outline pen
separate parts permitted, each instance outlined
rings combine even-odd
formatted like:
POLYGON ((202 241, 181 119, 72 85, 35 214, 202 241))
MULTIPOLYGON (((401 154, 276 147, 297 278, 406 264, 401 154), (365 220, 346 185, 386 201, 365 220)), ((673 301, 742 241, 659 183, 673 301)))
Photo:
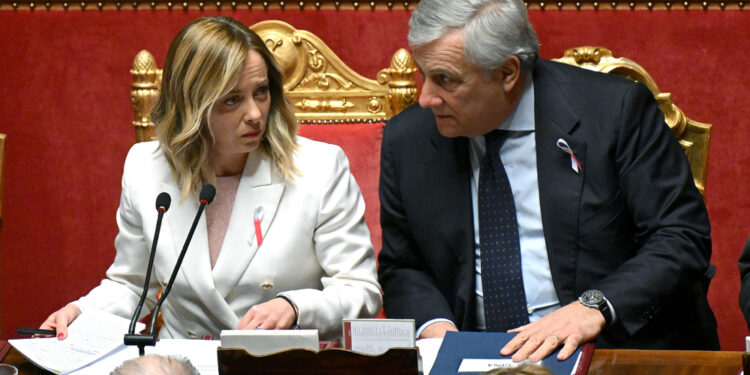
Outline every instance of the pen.
POLYGON ((18 328, 16 332, 20 335, 48 335, 55 336, 56 334, 56 330, 50 329, 46 329, 24 328, 18 328))

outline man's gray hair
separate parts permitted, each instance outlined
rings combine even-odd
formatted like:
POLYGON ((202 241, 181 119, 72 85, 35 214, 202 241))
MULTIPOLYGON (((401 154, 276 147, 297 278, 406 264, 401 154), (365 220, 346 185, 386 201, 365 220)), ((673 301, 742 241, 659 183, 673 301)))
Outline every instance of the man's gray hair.
POLYGON ((519 0, 421 0, 410 18, 408 40, 412 48, 420 47, 440 38, 450 31, 464 29, 464 50, 467 61, 475 64, 489 72, 500 66, 513 54, 521 60, 522 69, 529 71, 533 68, 539 54, 539 45, 537 35, 529 21, 524 2, 519 0))
POLYGON ((112 371, 110 375, 200 375, 198 371, 188 359, 175 356, 164 356, 153 354, 143 356, 125 361, 118 367, 112 371))

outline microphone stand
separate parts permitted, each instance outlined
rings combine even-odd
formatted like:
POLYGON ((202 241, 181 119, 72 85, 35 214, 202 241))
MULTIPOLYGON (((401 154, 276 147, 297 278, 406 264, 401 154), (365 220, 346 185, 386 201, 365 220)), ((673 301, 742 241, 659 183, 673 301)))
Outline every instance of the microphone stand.
POLYGON ((145 280, 143 290, 140 298, 130 322, 128 333, 124 337, 124 341, 125 345, 138 345, 140 356, 144 355, 146 343, 141 344, 141 340, 139 336, 134 333, 138 318, 141 312, 148 290, 157 245, 162 221, 164 213, 168 210, 171 200, 169 193, 163 192, 157 197, 156 206, 158 214, 154 238, 152 246, 145 276, 145 280))
MULTIPOLYGON (((139 356, 145 355, 145 346, 155 346, 156 342, 155 329, 156 322, 162 303, 167 297, 173 285, 199 220, 202 213, 206 205, 212 202, 215 195, 215 188, 209 184, 205 184, 200 194, 200 204, 195 218, 188 233, 187 237, 178 258, 166 287, 156 304, 153 310, 148 334, 134 334, 131 332, 125 335, 124 341, 126 345, 137 345, 139 349, 139 356)), ((143 299, 145 295, 145 291, 140 298, 143 299)), ((144 289, 147 289, 148 282, 144 289)), ((151 256, 153 259, 153 250, 151 256)), ((149 276, 147 275, 147 281, 149 276)))

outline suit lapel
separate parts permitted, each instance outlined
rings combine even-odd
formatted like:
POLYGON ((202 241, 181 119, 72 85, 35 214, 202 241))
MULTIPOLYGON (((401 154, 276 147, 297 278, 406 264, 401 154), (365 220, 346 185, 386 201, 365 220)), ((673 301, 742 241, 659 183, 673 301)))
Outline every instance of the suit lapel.
MULTIPOLYGON (((456 312, 462 312, 464 316, 456 316, 457 324, 466 329, 472 329, 476 326, 474 309, 475 305, 474 248, 475 250, 471 190, 471 164, 469 158, 469 141, 466 137, 448 138, 441 136, 434 124, 434 131, 430 138, 430 151, 425 168, 431 170, 432 178, 427 179, 434 186, 440 186, 441 189, 425 189, 425 194, 440 194, 429 197, 428 202, 439 211, 429 216, 438 221, 440 234, 435 237, 437 241, 443 241, 453 256, 447 260, 454 260, 458 266, 457 282, 457 304, 463 303, 463 307, 456 305, 456 312)), ((416 181, 426 181, 417 177, 416 181)))
POLYGON ((537 165, 541 208, 544 235, 554 284, 561 303, 565 304, 575 299, 574 291, 578 254, 577 242, 580 204, 586 168, 586 142, 576 137, 574 130, 579 121, 578 117, 566 102, 566 96, 549 70, 549 63, 540 60, 539 66, 534 73, 537 165), (558 146, 558 140, 564 140, 572 151, 582 168, 577 172, 571 167, 571 156, 558 146))
MULTIPOLYGON (((425 194, 436 194, 427 201, 434 202, 440 202, 440 205, 434 205, 435 209, 443 211, 438 213, 440 217, 446 217, 446 223, 450 226, 441 228, 443 233, 458 233, 462 235, 446 239, 454 250, 456 256, 461 257, 468 255, 473 259, 473 220, 470 184, 471 174, 471 165, 469 159, 469 143, 466 137, 448 138, 444 137, 436 131, 431 138, 432 154, 429 155, 424 169, 432 176, 426 179, 432 186, 440 186, 442 189, 425 189, 425 194), (462 241, 457 244, 456 239, 462 241)), ((418 181, 424 181, 425 179, 414 179, 418 181)))
POLYGON ((235 199, 229 224, 220 255, 213 269, 213 277, 217 290, 222 296, 226 296, 234 287, 245 272, 254 256, 262 245, 258 243, 253 217, 258 216, 260 221, 261 236, 265 237, 275 217, 285 185, 281 180, 275 177, 272 159, 263 152, 255 152, 248 157, 235 199))

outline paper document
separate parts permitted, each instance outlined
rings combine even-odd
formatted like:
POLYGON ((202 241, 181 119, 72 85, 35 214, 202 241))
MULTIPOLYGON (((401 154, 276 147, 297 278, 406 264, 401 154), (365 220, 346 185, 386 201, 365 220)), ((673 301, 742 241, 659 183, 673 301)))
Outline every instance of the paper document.
POLYGON ((287 330, 221 330, 221 348, 241 348, 254 355, 264 355, 279 352, 290 349, 301 348, 305 348, 317 352, 319 349, 319 341, 318 330, 304 329, 291 329, 287 330))
MULTIPOLYGON (((70 326, 67 339, 61 340, 54 338, 37 338, 9 340, 9 343, 28 359, 39 367, 55 373, 66 374, 89 364, 124 346, 123 342, 124 334, 128 331, 130 320, 111 314, 98 311, 88 311, 80 315, 70 326)), ((140 322, 136 330, 141 331, 146 325, 140 322)))
MULTIPOLYGON (((219 340, 163 339, 157 342, 155 347, 145 346, 145 355, 156 354, 167 356, 176 356, 188 359, 201 375, 218 375, 218 370, 217 349, 220 343, 219 340)), ((75 371, 70 374, 75 375, 96 375, 109 374, 116 368, 121 365, 124 361, 138 357, 138 349, 134 346, 124 346, 119 349, 91 364, 75 371)))
POLYGON ((442 338, 423 338, 416 341, 416 346, 419 348, 420 372, 424 374, 430 374, 431 369, 436 359, 438 352, 443 340, 442 338))

